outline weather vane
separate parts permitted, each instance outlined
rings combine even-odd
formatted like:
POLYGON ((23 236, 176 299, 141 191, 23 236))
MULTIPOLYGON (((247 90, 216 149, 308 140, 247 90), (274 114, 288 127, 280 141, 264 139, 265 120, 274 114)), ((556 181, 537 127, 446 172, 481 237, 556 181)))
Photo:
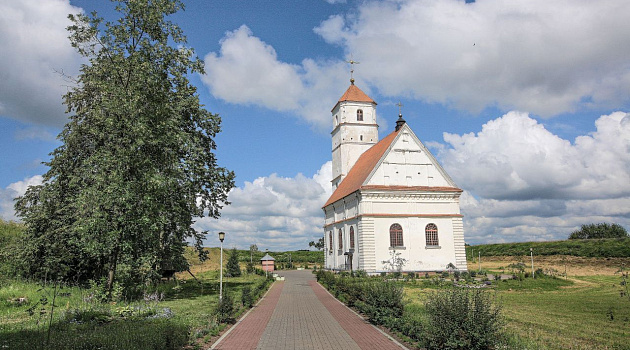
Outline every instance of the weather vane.
POLYGON ((399 115, 402 115, 401 109, 403 105, 400 101, 395 105, 398 106, 399 110, 399 115))
POLYGON ((351 57, 349 61, 345 61, 351 65, 351 78, 350 80, 352 84, 354 84, 354 80, 353 76, 354 70, 354 64, 359 64, 360 62, 352 60, 352 54, 351 57))

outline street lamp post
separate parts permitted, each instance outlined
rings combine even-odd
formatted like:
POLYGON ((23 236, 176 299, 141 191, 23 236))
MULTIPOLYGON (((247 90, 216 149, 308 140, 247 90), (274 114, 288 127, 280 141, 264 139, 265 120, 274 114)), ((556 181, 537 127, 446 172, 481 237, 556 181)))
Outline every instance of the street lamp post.
POLYGON ((220 249, 220 290, 219 299, 222 300, 222 283, 223 263, 223 242, 225 237, 225 233, 224 232, 220 232, 218 233, 221 244, 220 249))

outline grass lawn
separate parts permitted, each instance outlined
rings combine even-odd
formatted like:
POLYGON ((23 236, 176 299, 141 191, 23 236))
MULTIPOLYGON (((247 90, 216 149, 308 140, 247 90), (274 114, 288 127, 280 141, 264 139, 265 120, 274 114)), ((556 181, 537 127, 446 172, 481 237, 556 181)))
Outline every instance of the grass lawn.
POLYGON ((528 338, 549 349, 630 349, 630 299, 621 298, 619 292, 619 277, 609 276, 580 276, 573 278, 574 285, 550 291, 534 291, 500 290, 498 294, 503 304, 508 330, 524 338, 528 338))
MULTIPOLYGON (((156 349, 207 348, 212 337, 217 335, 226 325, 217 323, 214 311, 218 302, 218 272, 197 267, 195 275, 198 281, 181 274, 179 283, 173 281, 160 284, 154 291, 161 301, 148 300, 114 303, 102 303, 90 299, 90 289, 74 287, 60 289, 55 301, 55 309, 50 330, 50 343, 46 345, 49 320, 54 288, 50 285, 43 289, 38 284, 12 280, 0 280, 0 349, 156 349), (37 305, 31 315, 27 311, 39 302, 43 295, 47 299, 45 305, 37 305)), ((232 294, 238 308, 236 317, 245 311, 240 305, 242 287, 249 286, 253 290, 264 281, 265 276, 245 275, 235 278, 224 278, 224 295, 232 294)), ((208 266, 215 266, 210 261, 208 266)))
MULTIPOLYGON (((494 293, 502 306, 508 335, 514 338, 514 343, 523 348, 530 349, 630 349, 630 298, 620 296, 621 276, 610 269, 597 270, 597 266, 606 265, 606 261, 594 259, 590 262, 593 266, 584 261, 582 266, 571 266, 572 271, 579 271, 581 275, 569 275, 568 278, 531 280, 527 278, 521 282, 514 280, 502 282, 493 282, 495 287, 487 292, 494 293)), ((405 286, 405 298, 408 302, 407 308, 422 313, 423 303, 433 290, 417 283, 405 286)), ((499 273, 505 265, 505 256, 495 260, 487 258, 482 268, 499 273)), ((555 266, 547 260, 548 267, 561 271, 561 266, 555 266)), ((563 263, 565 260, 555 257, 557 261, 563 263)))

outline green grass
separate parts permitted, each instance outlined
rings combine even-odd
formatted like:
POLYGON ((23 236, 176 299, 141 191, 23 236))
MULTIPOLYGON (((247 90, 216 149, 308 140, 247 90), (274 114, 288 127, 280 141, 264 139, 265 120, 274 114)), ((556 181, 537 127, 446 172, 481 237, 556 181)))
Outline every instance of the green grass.
POLYGON ((470 246, 466 246, 466 253, 469 260, 477 257, 480 250, 482 256, 524 256, 530 254, 530 248, 533 248, 535 256, 541 255, 545 256, 552 255, 566 255, 584 257, 602 257, 606 258, 617 257, 630 257, 630 238, 620 238, 618 239, 596 239, 570 240, 546 242, 529 242, 513 243, 489 244, 470 246))
MULTIPOLYGON (((163 283, 150 291, 164 295, 164 300, 159 302, 141 300, 128 303, 100 303, 89 299, 90 291, 84 288, 74 287, 60 289, 61 294, 55 300, 55 308, 51 331, 50 344, 46 345, 47 332, 53 288, 49 286, 43 289, 37 284, 26 281, 3 281, 0 285, 0 348, 19 349, 180 349, 187 344, 202 343, 226 327, 217 323, 214 311, 218 301, 218 284, 216 271, 208 271, 197 275, 199 282, 191 280, 163 283), (37 305, 32 316, 26 311, 38 302, 42 296, 48 296, 48 304, 43 307, 37 305), (18 298, 26 298, 28 302, 21 304, 17 302, 18 298)), ((224 279, 224 293, 232 294, 236 302, 240 303, 241 289, 247 285, 253 287, 263 281, 265 277, 254 275, 246 275, 236 278, 224 279)), ((245 311, 240 307, 237 316, 245 311)))
MULTIPOLYGON (((494 282, 498 287, 487 292, 495 293, 503 308, 503 314, 506 320, 506 330, 512 344, 509 348, 544 349, 554 350, 567 349, 630 349, 630 299, 620 297, 620 276, 600 276, 578 277, 568 281, 561 279, 543 278, 534 280, 530 278, 521 282, 514 280, 503 282, 494 282)), ((406 311, 421 315, 423 311, 423 303, 430 295, 430 290, 412 285, 405 289, 407 303, 406 311)))

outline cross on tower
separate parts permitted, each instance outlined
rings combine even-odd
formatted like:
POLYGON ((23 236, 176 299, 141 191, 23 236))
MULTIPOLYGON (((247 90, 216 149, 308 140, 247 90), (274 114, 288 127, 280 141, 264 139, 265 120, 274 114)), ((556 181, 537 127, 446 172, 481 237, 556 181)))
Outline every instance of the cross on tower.
POLYGON ((351 84, 354 84, 353 74, 354 70, 353 68, 354 64, 358 64, 361 62, 355 61, 353 60, 351 55, 351 59, 349 61, 345 61, 351 65, 351 80, 350 78, 351 84))
POLYGON ((403 105, 400 101, 395 105, 398 106, 399 110, 399 115, 402 115, 401 109, 403 105))

